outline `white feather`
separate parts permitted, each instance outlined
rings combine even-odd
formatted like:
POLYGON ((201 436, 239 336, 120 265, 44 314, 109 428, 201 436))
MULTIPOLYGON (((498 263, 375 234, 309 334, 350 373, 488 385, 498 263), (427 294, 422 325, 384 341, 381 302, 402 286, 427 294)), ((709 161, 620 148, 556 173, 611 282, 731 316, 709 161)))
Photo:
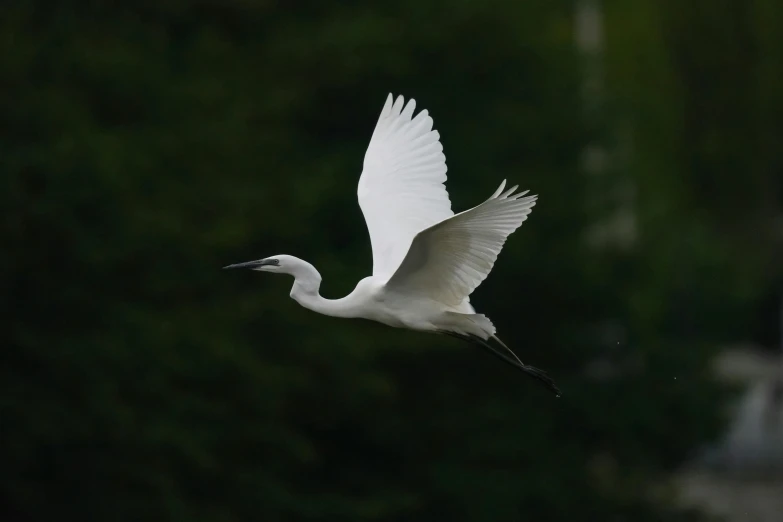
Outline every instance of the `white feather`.
POLYGON ((418 233, 401 265, 385 286, 396 293, 427 297, 448 306, 456 307, 463 303, 487 276, 491 270, 508 236, 524 222, 535 204, 537 196, 522 197, 528 192, 514 194, 516 186, 500 194, 505 184, 505 179, 498 190, 482 204, 444 220, 418 233))
POLYGON ((412 99, 405 106, 403 96, 398 96, 396 100, 389 94, 375 128, 364 158, 364 167, 358 185, 358 199, 369 230, 373 255, 373 276, 389 278, 401 263, 415 235, 420 231, 453 215, 449 198, 445 186, 447 168, 438 132, 432 129, 433 121, 425 109, 412 118, 416 103, 412 99))

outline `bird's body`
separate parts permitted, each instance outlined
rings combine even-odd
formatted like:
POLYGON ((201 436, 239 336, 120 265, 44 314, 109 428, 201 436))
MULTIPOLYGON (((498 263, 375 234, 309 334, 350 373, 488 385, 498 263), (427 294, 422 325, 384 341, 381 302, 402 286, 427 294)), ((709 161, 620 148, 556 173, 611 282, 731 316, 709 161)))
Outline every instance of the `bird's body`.
POLYGON ((320 297, 321 276, 311 264, 293 256, 279 255, 226 267, 286 273, 296 278, 290 296, 304 307, 319 313, 335 317, 368 319, 394 327, 451 335, 475 342, 510 364, 545 383, 559 395, 559 390, 543 371, 524 364, 495 335, 495 327, 486 316, 476 313, 468 297, 488 275, 507 237, 520 226, 535 205, 537 197, 515 192, 517 186, 505 191, 505 180, 492 196, 474 208, 454 215, 445 189, 446 167, 438 132, 431 129, 433 122, 426 110, 413 117, 416 101, 410 100, 406 106, 401 95, 396 101, 389 95, 375 129, 366 154, 357 194, 370 233, 373 255, 373 275, 359 281, 354 291, 344 298, 332 300, 320 297), (490 340, 499 344, 506 352, 491 346, 490 340))
MULTIPOLYGON (((294 284, 290 296, 302 306, 323 315, 345 318, 359 318, 379 322, 392 327, 423 331, 432 331, 440 329, 459 330, 465 315, 474 314, 473 308, 467 302, 456 308, 447 307, 431 298, 407 295, 388 288, 384 279, 375 276, 367 277, 359 281, 355 289, 346 297, 334 300, 322 298, 317 289, 320 284, 320 276, 311 264, 303 264, 300 270, 309 273, 304 276, 311 284, 294 284)), ((463 325, 464 333, 479 334, 478 329, 463 325)), ((287 264, 294 263, 294 259, 288 259, 287 264)), ((287 256, 274 256, 285 259, 287 256)))

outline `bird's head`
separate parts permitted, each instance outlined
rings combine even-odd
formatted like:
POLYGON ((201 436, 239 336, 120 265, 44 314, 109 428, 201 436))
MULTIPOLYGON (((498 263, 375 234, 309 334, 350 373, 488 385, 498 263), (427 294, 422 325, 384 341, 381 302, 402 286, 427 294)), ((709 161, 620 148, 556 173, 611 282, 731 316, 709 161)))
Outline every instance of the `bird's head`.
POLYGON ((225 269, 237 269, 241 268, 250 270, 288 274, 297 277, 317 276, 320 280, 320 276, 313 266, 303 260, 293 256, 287 255, 277 255, 253 261, 233 264, 223 267, 225 269))
POLYGON ((280 272, 285 273, 287 268, 291 263, 285 258, 289 258, 291 256, 279 255, 269 257, 257 260, 232 264, 231 264, 222 268, 227 269, 248 269, 256 271, 273 272, 280 272))

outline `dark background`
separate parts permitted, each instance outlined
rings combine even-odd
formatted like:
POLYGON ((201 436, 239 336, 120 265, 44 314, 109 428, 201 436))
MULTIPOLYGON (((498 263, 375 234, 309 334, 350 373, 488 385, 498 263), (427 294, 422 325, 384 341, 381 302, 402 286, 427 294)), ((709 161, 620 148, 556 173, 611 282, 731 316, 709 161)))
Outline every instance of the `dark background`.
POLYGON ((781 218, 783 211, 783 4, 775 0, 582 0, 489 0, 338 2, 252 0, 131 2, 11 1, 0 6, 0 283, 3 297, 0 380, 0 516, 3 521, 520 521, 692 521, 700 516, 675 509, 665 487, 668 475, 719 433, 725 389, 711 378, 708 363, 723 343, 749 340, 774 347, 778 297, 783 285, 781 218), (525 361, 548 370, 565 392, 560 400, 469 345, 455 340, 314 314, 289 299, 290 278, 250 272, 221 272, 222 265, 286 252, 308 260, 323 274, 322 295, 340 298, 371 272, 371 249, 355 193, 363 155, 388 92, 414 98, 433 115, 445 148, 453 209, 462 211, 488 197, 504 177, 541 196, 532 216, 507 244, 493 272, 471 299, 525 361), (602 3, 603 47, 592 47, 575 14, 602 3))

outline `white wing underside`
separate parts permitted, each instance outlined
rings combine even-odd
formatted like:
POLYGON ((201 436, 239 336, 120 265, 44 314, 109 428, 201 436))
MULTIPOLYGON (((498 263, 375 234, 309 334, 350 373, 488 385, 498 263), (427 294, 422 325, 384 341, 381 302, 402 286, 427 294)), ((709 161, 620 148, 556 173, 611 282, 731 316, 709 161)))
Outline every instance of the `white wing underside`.
POLYGON ((454 216, 445 186, 447 168, 438 132, 432 129, 433 121, 425 109, 412 119, 416 100, 410 100, 406 106, 401 95, 395 101, 390 93, 381 112, 364 159, 363 171, 359 181, 358 198, 370 234, 373 256, 373 276, 384 279, 388 290, 435 300, 461 313, 473 313, 468 297, 489 274, 508 236, 523 223, 535 204, 537 196, 522 197, 528 192, 514 194, 516 186, 504 192, 505 180, 490 198, 474 208, 454 216))
POLYGON ((524 197, 527 191, 515 194, 516 186, 504 192, 505 179, 495 193, 487 200, 479 205, 436 224, 417 234, 399 268, 386 284, 387 289, 407 295, 425 297, 455 308, 467 302, 467 298, 489 274, 508 236, 516 230, 527 218, 536 202, 537 195, 524 197))
POLYGON ((390 93, 381 112, 364 159, 363 171, 358 184, 358 199, 370 234, 373 256, 373 276, 388 279, 400 265, 417 233, 453 215, 449 198, 445 186, 447 168, 438 132, 433 130, 433 121, 425 109, 412 118, 416 100, 410 100, 405 106, 403 97, 399 96, 394 102, 390 93))

